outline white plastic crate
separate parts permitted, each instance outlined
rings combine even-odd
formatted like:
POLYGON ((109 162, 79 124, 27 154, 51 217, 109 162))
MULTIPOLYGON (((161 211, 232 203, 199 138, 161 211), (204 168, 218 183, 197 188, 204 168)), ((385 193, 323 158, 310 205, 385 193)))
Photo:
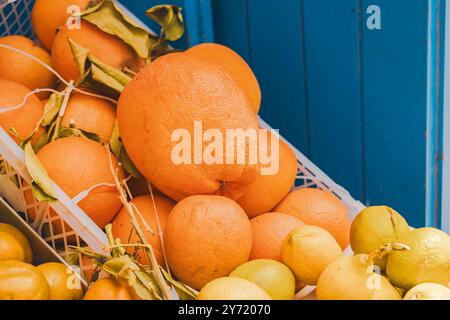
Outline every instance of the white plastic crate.
MULTIPOLYGON (((106 234, 55 184, 58 202, 50 204, 38 203, 34 198, 30 187, 30 178, 27 172, 24 161, 24 152, 9 136, 4 130, 0 128, 0 160, 4 160, 0 177, 0 195, 4 197, 16 211, 20 212, 23 217, 51 246, 63 258, 74 254, 68 251, 68 245, 75 244, 79 246, 85 244, 95 251, 103 251, 107 241, 106 234), (56 233, 54 229, 54 223, 61 223, 63 233, 56 233), (30 220, 30 215, 41 217, 32 224, 30 220), (74 231, 67 231, 63 222, 64 220, 74 231), (56 216, 50 214, 50 207, 56 212, 56 216)), ((362 203, 352 198, 346 190, 337 184, 287 141, 283 139, 295 152, 298 162, 298 176, 295 187, 299 188, 312 187, 327 190, 336 195, 349 208, 349 215, 353 219, 364 206, 362 203)), ((18 34, 32 36, 30 21, 30 15, 33 0, 20 0, 7 5, 1 9, 2 0, 0 0, 0 37, 7 35, 18 34)), ((261 119, 260 124, 262 128, 270 128, 268 124, 261 119)), ((124 8, 127 13, 146 28, 141 22, 124 8)), ((81 270, 85 267, 80 264, 81 270)))

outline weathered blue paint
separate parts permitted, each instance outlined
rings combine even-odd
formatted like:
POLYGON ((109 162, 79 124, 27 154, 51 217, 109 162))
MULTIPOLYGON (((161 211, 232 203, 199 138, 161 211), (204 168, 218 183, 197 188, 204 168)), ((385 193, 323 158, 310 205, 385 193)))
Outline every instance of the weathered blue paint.
MULTIPOLYGON (((445 4, 444 0, 280 0, 214 0, 204 3, 200 0, 184 0, 190 44, 211 40, 213 34, 216 41, 234 48, 250 63, 260 81, 263 92, 262 116, 316 163, 335 180, 346 188, 356 197, 370 205, 389 204, 403 214, 413 226, 437 226, 440 222, 439 213, 442 207, 449 208, 441 189, 450 190, 450 179, 442 179, 442 155, 443 117, 442 62, 438 53, 444 54, 442 30, 445 4), (382 20, 381 30, 370 30, 366 27, 367 7, 377 5, 381 8, 382 20), (207 13, 210 7, 212 16, 207 13)), ((142 2, 123 0, 127 6, 138 8, 142 2)), ((146 7, 168 1, 147 1, 146 7)))

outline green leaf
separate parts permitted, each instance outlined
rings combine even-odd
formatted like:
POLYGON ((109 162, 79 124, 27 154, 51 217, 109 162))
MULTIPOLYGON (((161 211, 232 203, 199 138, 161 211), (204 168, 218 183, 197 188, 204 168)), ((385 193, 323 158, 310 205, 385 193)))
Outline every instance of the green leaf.
POLYGON ((42 134, 36 142, 34 146, 33 147, 34 152, 37 153, 49 142, 48 136, 45 132, 44 134, 42 134))
POLYGON ((70 136, 83 137, 97 142, 101 142, 101 139, 97 134, 86 131, 76 128, 68 128, 64 127, 59 130, 59 138, 72 137, 70 136))
POLYGON ((114 124, 114 126, 113 131, 109 142, 110 144, 111 150, 115 156, 119 159, 123 146, 122 141, 121 143, 117 117, 114 124))
POLYGON ((146 272, 139 270, 134 272, 136 276, 137 280, 134 284, 133 287, 141 299, 146 300, 162 300, 161 296, 162 296, 161 290, 159 289, 156 281, 151 271, 146 272))
POLYGON ((162 268, 160 268, 163 274, 166 281, 172 285, 175 289, 181 300, 196 300, 199 293, 195 290, 184 284, 173 279, 169 273, 161 267, 162 268))
POLYGON ((34 182, 32 184, 32 188, 34 196, 38 202, 56 202, 57 200, 57 199, 47 194, 34 182))
POLYGON ((121 163, 126 172, 127 172, 133 176, 134 177, 139 177, 143 176, 141 174, 132 161, 126 151, 125 148, 122 148, 120 155, 119 160, 121 163))
POLYGON ((133 48, 138 55, 143 59, 148 58, 151 47, 151 41, 148 32, 139 26, 132 20, 125 15, 112 1, 107 0, 92 8, 90 8, 81 14, 82 18, 83 19, 97 26, 98 28, 107 33, 118 37, 133 48))
POLYGON ((79 73, 80 77, 77 82, 79 82, 83 80, 87 75, 89 71, 87 71, 86 66, 87 61, 89 53, 89 50, 81 46, 69 37, 68 41, 74 58, 76 62, 79 69, 79 73))
POLYGON ((33 150, 31 143, 27 143, 24 148, 25 154, 25 164, 35 186, 36 192, 38 196, 42 199, 46 199, 48 197, 55 200, 56 198, 56 194, 51 180, 49 177, 47 172, 40 162, 33 150))
POLYGON ((171 41, 175 41, 179 39, 183 36, 184 32, 184 27, 182 11, 180 7, 172 5, 157 5, 146 11, 146 15, 155 21, 162 29, 162 33, 167 40, 171 41))
POLYGON ((48 100, 44 108, 44 117, 41 126, 45 127, 49 125, 54 121, 58 114, 60 110, 62 103, 64 99, 64 95, 60 93, 53 93, 48 100))
POLYGON ((9 132, 16 138, 20 141, 24 141, 26 139, 21 136, 20 135, 14 127, 13 128, 9 128, 9 132))

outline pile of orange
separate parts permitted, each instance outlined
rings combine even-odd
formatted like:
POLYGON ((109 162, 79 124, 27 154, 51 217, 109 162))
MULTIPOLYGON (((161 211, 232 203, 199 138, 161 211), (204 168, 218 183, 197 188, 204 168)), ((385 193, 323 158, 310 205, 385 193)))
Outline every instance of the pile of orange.
MULTIPOLYGON (((170 53, 148 63, 137 54, 133 48, 118 37, 105 32, 93 24, 83 20, 79 29, 68 28, 64 23, 69 15, 64 9, 73 3, 83 9, 89 5, 89 0, 67 0, 61 1, 37 0, 33 12, 34 31, 44 48, 23 37, 5 37, 0 42, 27 52, 53 68, 68 82, 80 80, 80 68, 69 44, 70 38, 106 65, 135 75, 120 95, 117 104, 98 96, 104 94, 91 87, 88 93, 72 92, 62 115, 56 122, 57 127, 79 130, 76 135, 51 139, 36 151, 37 158, 48 175, 69 197, 74 198, 86 193, 78 202, 79 206, 101 229, 111 223, 113 236, 126 246, 126 252, 142 265, 152 264, 145 250, 132 245, 142 242, 132 223, 129 210, 130 206, 159 264, 181 282, 197 290, 216 279, 226 277, 235 269, 250 260, 267 259, 283 262, 282 247, 290 233, 306 224, 318 226, 328 231, 343 249, 348 245, 350 224, 346 206, 331 193, 317 189, 293 189, 298 173, 298 163, 294 152, 288 144, 269 133, 268 142, 273 137, 279 149, 269 144, 268 155, 279 155, 278 170, 270 175, 261 174, 266 165, 259 159, 251 162, 250 155, 241 161, 225 162, 230 158, 236 160, 243 150, 247 156, 252 149, 251 139, 247 139, 234 150, 212 149, 207 137, 199 143, 190 141, 188 150, 177 148, 183 139, 196 137, 199 121, 203 131, 226 137, 229 128, 259 133, 258 113, 261 105, 261 91, 257 80, 249 65, 232 49, 216 44, 202 44, 183 52, 170 53), (124 151, 141 175, 134 177, 126 172, 124 151), (206 150, 217 160, 209 162, 203 157, 206 150), (124 149, 117 153, 116 144, 123 144, 124 149), (130 204, 123 207, 124 194, 130 204), (199 159, 196 148, 203 150, 199 159), (120 133, 120 140, 113 139, 120 133)), ((18 142, 39 127, 33 146, 42 135, 50 135, 52 128, 40 126, 48 100, 48 95, 34 90, 41 88, 62 88, 52 73, 37 62, 16 52, 0 48, 0 108, 8 108, 20 103, 29 94, 23 107, 0 114, 0 125, 18 142), (14 68, 1 67, 5 64, 14 68)), ((126 283, 112 278, 95 282, 84 299, 134 299, 135 294, 126 283)), ((70 225, 53 223, 53 233, 60 234, 71 230, 70 225)))

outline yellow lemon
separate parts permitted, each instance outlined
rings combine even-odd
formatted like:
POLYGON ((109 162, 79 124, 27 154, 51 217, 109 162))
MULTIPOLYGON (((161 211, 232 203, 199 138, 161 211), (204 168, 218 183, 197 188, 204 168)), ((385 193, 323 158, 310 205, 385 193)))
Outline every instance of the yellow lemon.
POLYGON ((83 293, 80 282, 76 275, 73 272, 73 271, 63 264, 51 262, 52 263, 47 263, 37 266, 38 270, 44 275, 50 287, 50 300, 81 300, 83 293))
POLYGON ((374 265, 367 254, 360 254, 355 256, 342 257, 329 265, 322 273, 319 278, 317 285, 316 293, 319 300, 401 300, 401 295, 390 283, 386 278, 379 274, 374 272, 374 265))
POLYGON ((424 228, 414 230, 403 236, 398 242, 409 247, 409 250, 393 251, 388 255, 386 272, 394 285, 405 289, 409 289, 419 284, 428 282, 441 284, 447 286, 450 282, 450 237, 445 233, 439 230, 432 228, 424 228))
POLYGON ((26 263, 18 261, 7 260, 5 261, 0 261, 0 300, 48 300, 50 297, 50 290, 48 282, 42 273, 35 267, 26 263))
POLYGON ((414 287, 405 295, 404 300, 450 300, 450 289, 447 287, 440 284, 430 283, 424 283, 418 285, 414 287))
POLYGON ((287 267, 278 261, 266 259, 258 259, 246 263, 240 266, 233 271, 229 276, 247 280, 255 284, 266 291, 270 295, 273 300, 293 300, 295 293, 295 288, 296 284, 294 275, 287 267))
MULTIPOLYGON (((410 232, 409 226, 403 217, 394 210, 386 206, 375 206, 366 208, 360 212, 351 225, 350 236, 350 241, 352 249, 356 254, 362 253, 369 254, 386 244, 396 242, 404 235, 410 232)), ((383 272, 386 268, 386 263, 387 257, 375 261, 375 262, 383 272)))
POLYGON ((33 261, 33 256, 32 249, 30 243, 24 234, 18 229, 13 226, 8 224, 0 223, 0 232, 4 232, 9 234, 14 237, 18 241, 24 252, 24 262, 28 263, 32 263, 33 261))
POLYGON ((198 300, 271 300, 271 298, 264 290, 248 280, 230 277, 216 279, 210 282, 203 287, 199 293, 198 300))
POLYGON ((331 234, 327 231, 319 227, 310 225, 304 225, 292 231, 285 240, 282 247, 282 262, 288 266, 293 272, 298 282, 310 285, 315 285, 321 273, 328 265, 342 256, 342 251, 340 246, 331 234))

